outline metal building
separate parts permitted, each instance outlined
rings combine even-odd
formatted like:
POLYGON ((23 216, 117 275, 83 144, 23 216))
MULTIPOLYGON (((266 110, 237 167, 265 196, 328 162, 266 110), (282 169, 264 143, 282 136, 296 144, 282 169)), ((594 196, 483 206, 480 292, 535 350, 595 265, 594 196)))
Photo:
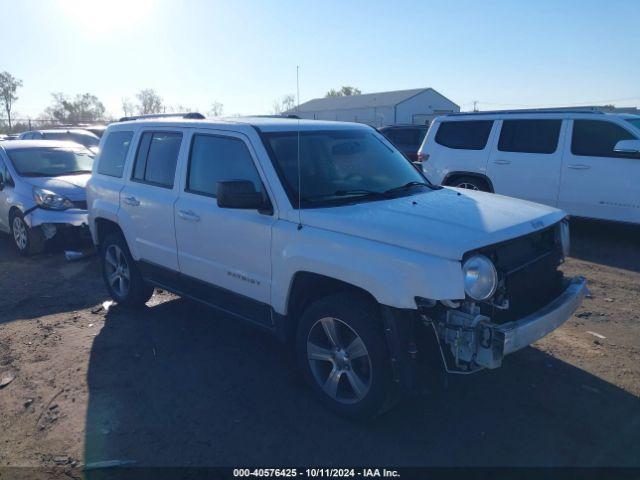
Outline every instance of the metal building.
POLYGON ((456 112, 461 111, 459 106, 432 88, 414 89, 364 94, 348 96, 319 98, 308 101, 285 113, 290 114, 295 114, 304 119, 333 120, 365 123, 377 127, 398 124, 426 124, 440 114, 456 112))

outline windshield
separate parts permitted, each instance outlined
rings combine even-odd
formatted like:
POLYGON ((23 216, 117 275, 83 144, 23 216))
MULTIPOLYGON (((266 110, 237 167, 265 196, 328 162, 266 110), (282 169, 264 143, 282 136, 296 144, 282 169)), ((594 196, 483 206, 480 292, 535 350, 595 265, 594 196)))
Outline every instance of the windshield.
POLYGON ((13 149, 6 151, 15 169, 20 176, 41 177, 53 177, 74 174, 91 173, 94 157, 91 152, 83 148, 57 148, 48 147, 44 148, 35 148, 13 149))
MULTIPOLYGON (((301 171, 301 207, 310 207, 340 204, 361 200, 374 200, 413 193, 426 188, 427 181, 401 153, 384 142, 377 133, 363 130, 345 130, 330 131, 303 131, 299 133, 300 143, 299 147, 301 171)), ((265 134, 268 149, 293 205, 298 206, 298 131, 265 134)))
POLYGON ((632 124, 635 127, 640 130, 640 118, 630 118, 625 120, 628 122, 632 124))

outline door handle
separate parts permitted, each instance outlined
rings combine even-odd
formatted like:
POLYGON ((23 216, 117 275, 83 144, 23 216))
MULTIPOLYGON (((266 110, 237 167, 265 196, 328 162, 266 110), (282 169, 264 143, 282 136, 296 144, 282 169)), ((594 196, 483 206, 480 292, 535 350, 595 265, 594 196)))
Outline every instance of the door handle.
POLYGON ((592 168, 588 165, 578 164, 567 165, 568 168, 578 170, 586 170, 592 168))
POLYGON ((498 160, 494 160, 493 163, 499 165, 504 165, 511 164, 511 161, 509 160, 504 160, 496 159, 498 160))
POLYGON ((123 202, 129 205, 134 206, 138 206, 140 205, 140 201, 139 201, 133 196, 127 196, 123 198, 123 202))
POLYGON ((183 219, 189 221, 193 221, 197 222, 200 221, 200 217, 192 211, 190 210, 184 211, 186 210, 179 210, 178 212, 178 216, 183 219))

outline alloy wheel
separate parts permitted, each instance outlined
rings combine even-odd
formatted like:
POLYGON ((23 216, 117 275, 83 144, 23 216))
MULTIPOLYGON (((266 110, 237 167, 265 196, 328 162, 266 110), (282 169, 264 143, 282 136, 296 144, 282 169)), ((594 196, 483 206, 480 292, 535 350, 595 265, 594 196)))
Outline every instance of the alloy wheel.
POLYGON ((460 188, 478 191, 480 190, 475 184, 466 182, 463 182, 459 184, 458 183, 457 187, 460 188))
POLYGON ((107 282, 119 298, 125 298, 129 292, 130 282, 130 271, 126 257, 121 248, 117 245, 109 245, 106 250, 105 255, 105 270, 107 282))
POLYGON ((307 340, 307 359, 314 378, 326 395, 341 403, 350 404, 360 402, 367 394, 372 384, 372 373, 371 360, 367 349, 361 337, 348 325, 340 319, 329 317, 325 317, 315 322, 309 332, 307 340))
POLYGON ((20 251, 26 250, 28 243, 28 238, 27 229, 24 223, 20 217, 16 216, 13 220, 13 232, 14 240, 16 244, 20 251))

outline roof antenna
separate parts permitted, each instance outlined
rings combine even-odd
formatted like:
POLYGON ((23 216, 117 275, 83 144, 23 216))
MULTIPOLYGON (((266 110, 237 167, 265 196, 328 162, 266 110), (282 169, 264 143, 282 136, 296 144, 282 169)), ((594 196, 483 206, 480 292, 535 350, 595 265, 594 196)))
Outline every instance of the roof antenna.
POLYGON ((301 219, 301 190, 302 186, 301 173, 300 145, 300 119, 299 112, 300 100, 299 77, 299 64, 296 67, 296 78, 297 102, 296 111, 298 119, 297 120, 297 156, 298 178, 298 224, 297 229, 301 230, 303 226, 301 219))

